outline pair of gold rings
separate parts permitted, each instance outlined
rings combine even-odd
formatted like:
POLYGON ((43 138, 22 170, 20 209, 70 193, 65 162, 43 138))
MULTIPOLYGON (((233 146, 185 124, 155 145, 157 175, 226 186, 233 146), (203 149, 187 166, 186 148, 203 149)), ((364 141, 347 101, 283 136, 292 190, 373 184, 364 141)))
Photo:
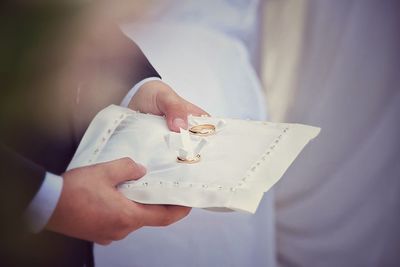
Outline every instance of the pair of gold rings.
MULTIPOLYGON (((191 134, 199 136, 208 136, 214 134, 216 130, 216 128, 214 125, 210 124, 200 124, 202 125, 197 125, 190 128, 189 131, 191 134)), ((198 154, 193 158, 187 159, 183 159, 179 157, 177 157, 177 162, 180 163, 184 163, 191 164, 199 162, 201 158, 200 154, 198 154)))

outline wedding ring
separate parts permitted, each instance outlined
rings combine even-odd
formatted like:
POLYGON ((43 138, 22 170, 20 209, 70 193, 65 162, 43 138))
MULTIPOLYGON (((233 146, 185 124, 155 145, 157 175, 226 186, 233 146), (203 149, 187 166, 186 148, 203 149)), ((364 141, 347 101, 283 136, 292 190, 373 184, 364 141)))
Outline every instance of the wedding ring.
POLYGON ((214 125, 210 124, 200 124, 202 125, 197 125, 190 128, 189 131, 191 133, 195 135, 203 136, 207 136, 211 135, 215 133, 216 128, 214 125))
POLYGON ((177 162, 180 163, 184 163, 191 164, 199 162, 201 158, 200 154, 197 154, 194 158, 186 159, 180 158, 178 155, 177 160, 177 162))

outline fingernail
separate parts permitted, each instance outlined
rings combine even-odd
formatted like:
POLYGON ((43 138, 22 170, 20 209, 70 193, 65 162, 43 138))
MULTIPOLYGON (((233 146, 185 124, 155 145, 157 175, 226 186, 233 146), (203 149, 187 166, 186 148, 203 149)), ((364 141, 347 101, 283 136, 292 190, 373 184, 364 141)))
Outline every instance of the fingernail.
POLYGON ((187 127, 186 123, 183 119, 179 118, 175 118, 173 121, 173 125, 179 129, 180 128, 186 129, 187 127))

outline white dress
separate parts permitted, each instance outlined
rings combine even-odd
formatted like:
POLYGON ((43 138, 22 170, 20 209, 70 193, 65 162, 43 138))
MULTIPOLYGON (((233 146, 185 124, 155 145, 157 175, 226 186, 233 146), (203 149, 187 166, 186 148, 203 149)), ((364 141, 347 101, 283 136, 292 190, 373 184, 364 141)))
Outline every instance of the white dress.
MULTIPOLYGON (((181 96, 198 105, 213 115, 223 117, 264 120, 266 115, 260 83, 250 60, 250 55, 248 51, 252 49, 244 42, 252 36, 255 26, 258 1, 187 1, 169 1, 167 6, 153 11, 152 23, 124 25, 125 32, 137 42, 166 82, 172 86, 181 96)), ((95 246, 96 266, 275 266, 274 233, 274 218, 272 193, 266 193, 255 215, 240 213, 217 213, 194 208, 187 218, 171 226, 164 228, 143 228, 133 233, 123 240, 106 247, 95 246)))
POLYGON ((313 124, 322 128, 321 134, 304 152, 288 171, 275 189, 277 204, 277 248, 280 266, 372 266, 399 266, 400 262, 400 129, 399 125, 400 105, 400 5, 398 1, 318 1, 308 1, 304 38, 303 54, 296 73, 293 104, 287 113, 286 120, 313 124))

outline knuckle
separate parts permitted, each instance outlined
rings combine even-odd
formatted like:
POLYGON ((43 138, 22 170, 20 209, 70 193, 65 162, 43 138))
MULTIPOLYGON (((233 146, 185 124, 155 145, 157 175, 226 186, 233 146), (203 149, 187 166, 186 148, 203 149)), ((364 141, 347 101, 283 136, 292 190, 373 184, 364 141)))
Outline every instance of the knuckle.
POLYGON ((127 221, 125 229, 126 229, 130 232, 138 229, 144 226, 144 222, 143 222, 142 218, 138 217, 138 214, 133 210, 128 210, 125 215, 127 221))
POLYGON ((179 101, 179 99, 176 100, 171 103, 170 102, 169 108, 171 111, 180 112, 186 112, 186 105, 183 103, 185 102, 179 101))
POLYGON ((130 216, 125 213, 121 213, 118 217, 116 223, 118 229, 125 229, 129 228, 131 223, 130 222, 129 217, 130 216))
POLYGON ((132 159, 128 157, 125 157, 121 159, 121 161, 125 167, 134 166, 135 163, 133 159, 132 161, 132 159))
POLYGON ((146 172, 145 168, 138 165, 134 166, 132 166, 129 170, 129 178, 133 179, 137 179, 142 177, 144 176, 146 172))
POLYGON ((145 225, 143 221, 144 220, 139 220, 136 218, 133 223, 132 226, 132 231, 136 230, 144 226, 145 225))
POLYGON ((117 240, 121 240, 126 237, 129 233, 129 231, 122 230, 114 232, 112 236, 112 240, 117 241, 117 240))
POLYGON ((135 161, 130 158, 127 157, 122 159, 124 159, 124 167, 127 171, 131 175, 136 173, 137 169, 137 165, 135 161))
POLYGON ((144 226, 145 224, 142 217, 138 216, 135 212, 133 212, 130 217, 131 219, 130 230, 133 231, 134 231, 144 226))
MULTIPOLYGON (((154 81, 159 83, 157 87, 157 92, 159 97, 162 98, 166 98, 170 96, 171 94, 175 93, 169 86, 163 83, 158 82, 160 81, 154 81)), ((153 89, 155 87, 154 85, 153 89)))

